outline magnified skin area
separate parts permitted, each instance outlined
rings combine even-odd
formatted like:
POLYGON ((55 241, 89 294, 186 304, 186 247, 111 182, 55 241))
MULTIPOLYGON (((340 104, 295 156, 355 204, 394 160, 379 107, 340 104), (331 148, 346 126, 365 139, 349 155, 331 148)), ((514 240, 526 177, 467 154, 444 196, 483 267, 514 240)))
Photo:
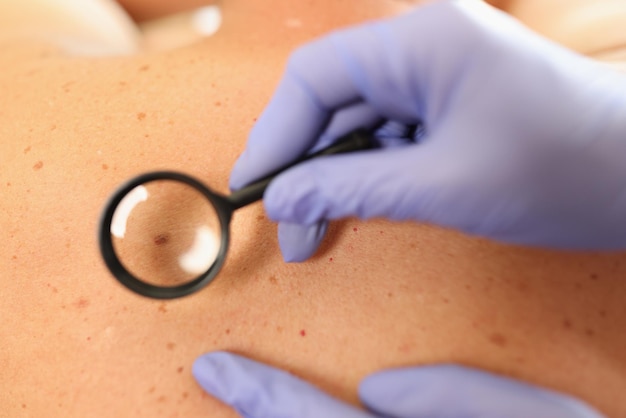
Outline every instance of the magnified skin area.
POLYGON ((276 241, 276 226, 266 219, 261 203, 243 209, 234 214, 230 253, 218 280, 198 294, 170 302, 150 300, 128 292, 110 276, 99 256, 95 234, 101 209, 112 190, 132 176, 154 169, 179 169, 197 177, 219 192, 227 193, 228 173, 245 144, 246 136, 273 91, 290 51, 302 42, 338 26, 398 12, 408 3, 360 0, 264 3, 235 0, 223 3, 224 27, 211 39, 178 50, 127 57, 92 59, 65 56, 52 46, 33 41, 15 42, 0 49, 0 123, 0 279, 2 283, 0 341, 0 410, 9 417, 237 417, 233 411, 202 392, 189 373, 195 357, 212 350, 229 350, 289 370, 337 397, 357 405, 357 383, 368 374, 387 367, 453 362, 482 368, 580 397, 612 417, 626 416, 626 318, 626 258, 623 253, 587 254, 546 251, 506 246, 425 225, 349 219, 333 223, 325 245, 313 259, 303 264, 283 264, 276 241), (300 19, 301 27, 286 26, 287 19, 300 19))
POLYGON ((148 182, 132 189, 121 201, 114 213, 110 231, 114 250, 118 259, 128 272, 143 282, 157 286, 166 287, 178 286, 192 281, 207 272, 217 257, 221 240, 221 226, 217 212, 210 200, 195 188, 179 181, 169 180, 158 180, 148 182))

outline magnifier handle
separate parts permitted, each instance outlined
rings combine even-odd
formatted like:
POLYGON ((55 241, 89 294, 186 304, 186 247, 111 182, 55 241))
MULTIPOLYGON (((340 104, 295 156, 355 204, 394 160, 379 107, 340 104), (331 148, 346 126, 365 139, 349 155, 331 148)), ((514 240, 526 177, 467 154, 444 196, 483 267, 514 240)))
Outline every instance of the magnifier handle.
POLYGON ((259 180, 246 186, 241 189, 234 192, 227 198, 235 210, 261 199, 267 187, 276 176, 286 170, 296 165, 308 160, 323 156, 345 153, 373 148, 375 144, 373 135, 365 129, 358 129, 345 135, 329 146, 314 153, 306 155, 287 165, 276 170, 259 180))

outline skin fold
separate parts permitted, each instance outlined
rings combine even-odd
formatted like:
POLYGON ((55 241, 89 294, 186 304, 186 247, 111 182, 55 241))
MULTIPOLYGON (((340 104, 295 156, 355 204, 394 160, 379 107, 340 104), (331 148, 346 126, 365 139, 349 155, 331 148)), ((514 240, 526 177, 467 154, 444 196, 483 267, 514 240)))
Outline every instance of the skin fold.
MULTIPOLYGON (((374 371, 397 366, 454 362, 482 368, 577 396, 612 417, 626 417, 626 336, 624 332, 626 313, 626 256, 622 253, 570 253, 507 246, 426 225, 348 219, 333 223, 319 254, 304 264, 284 264, 278 250, 275 225, 266 218, 261 203, 237 211, 231 225, 232 241, 228 259, 218 279, 202 292, 179 300, 157 301, 134 295, 117 283, 103 266, 96 243, 97 222, 105 200, 120 183, 141 172, 158 169, 179 169, 202 180, 216 191, 227 193, 228 175, 254 123, 275 88, 290 52, 302 43, 338 27, 399 13, 411 6, 410 2, 373 0, 336 0, 259 2, 236 0, 222 2, 224 24, 214 36, 178 49, 106 58, 74 57, 40 39, 4 40, 0 52, 0 194, 0 280, 2 284, 0 340, 0 416, 92 417, 234 417, 238 415, 201 391, 189 372, 195 357, 212 350, 230 350, 293 372, 339 398, 357 405, 356 389, 360 379, 374 371)), ((554 32, 544 22, 557 22, 566 2, 525 1, 500 4, 536 30, 586 54, 620 50, 621 43, 596 30, 597 42, 587 44, 554 32)), ((610 27, 594 21, 595 28, 610 27)))

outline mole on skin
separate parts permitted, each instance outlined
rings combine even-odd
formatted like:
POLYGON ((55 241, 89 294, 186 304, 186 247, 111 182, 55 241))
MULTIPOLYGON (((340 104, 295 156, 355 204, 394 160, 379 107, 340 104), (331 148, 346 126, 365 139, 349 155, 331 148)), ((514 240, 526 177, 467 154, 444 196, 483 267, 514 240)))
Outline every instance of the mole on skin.
POLYGON ((169 235, 164 233, 165 234, 159 234, 154 237, 153 241, 155 245, 160 246, 165 244, 168 243, 170 238, 169 235))

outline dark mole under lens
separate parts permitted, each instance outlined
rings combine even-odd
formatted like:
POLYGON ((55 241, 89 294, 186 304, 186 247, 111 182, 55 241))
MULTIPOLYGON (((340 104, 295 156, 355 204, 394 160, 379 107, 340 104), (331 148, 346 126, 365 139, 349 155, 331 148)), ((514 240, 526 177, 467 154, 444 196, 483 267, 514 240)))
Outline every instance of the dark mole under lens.
POLYGON ((167 234, 159 234, 154 237, 153 241, 155 245, 160 246, 168 243, 170 239, 170 236, 167 234))

